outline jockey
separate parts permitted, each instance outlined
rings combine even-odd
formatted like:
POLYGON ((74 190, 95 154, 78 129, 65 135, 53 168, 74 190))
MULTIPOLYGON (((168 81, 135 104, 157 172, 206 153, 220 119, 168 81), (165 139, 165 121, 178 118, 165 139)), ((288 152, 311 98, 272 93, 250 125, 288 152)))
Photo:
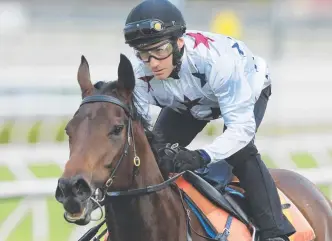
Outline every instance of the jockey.
POLYGON ((137 5, 129 14, 126 20, 124 31, 125 42, 134 49, 136 57, 132 59, 136 80, 134 94, 139 103, 138 111, 151 120, 149 116, 149 104, 163 108, 154 126, 153 132, 159 134, 165 143, 177 143, 181 146, 186 147, 209 121, 223 117, 224 123, 224 132, 211 143, 196 150, 183 149, 175 155, 175 171, 196 170, 219 160, 224 160, 233 167, 233 172, 240 180, 245 191, 255 225, 260 229, 260 241, 283 241, 296 231, 283 214, 280 201, 275 184, 254 143, 255 134, 263 118, 269 97, 271 93, 271 81, 268 71, 267 65, 263 59, 253 54, 243 42, 220 34, 193 30, 186 30, 186 24, 180 11, 167 0, 146 0, 137 5))

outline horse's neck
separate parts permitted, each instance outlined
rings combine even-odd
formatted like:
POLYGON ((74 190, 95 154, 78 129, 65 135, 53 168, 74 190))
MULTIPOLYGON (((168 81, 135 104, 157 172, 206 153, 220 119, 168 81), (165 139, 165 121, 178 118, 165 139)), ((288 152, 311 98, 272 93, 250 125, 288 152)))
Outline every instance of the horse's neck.
MULTIPOLYGON (((106 212, 112 241, 130 241, 137 240, 152 241, 159 240, 168 241, 185 240, 184 236, 179 234, 186 230, 185 223, 185 217, 178 194, 168 187, 166 189, 152 194, 135 197, 121 197, 113 198, 111 203, 106 208, 106 212)), ((132 188, 140 188, 161 183, 163 180, 156 161, 145 136, 139 135, 139 130, 135 130, 135 140, 137 153, 141 160, 141 164, 138 175, 135 179, 134 184, 132 188)))

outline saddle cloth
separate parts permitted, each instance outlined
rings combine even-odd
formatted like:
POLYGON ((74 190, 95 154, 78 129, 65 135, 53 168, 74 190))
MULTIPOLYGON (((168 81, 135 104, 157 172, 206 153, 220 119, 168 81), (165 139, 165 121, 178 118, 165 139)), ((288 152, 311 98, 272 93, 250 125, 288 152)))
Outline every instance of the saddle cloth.
MULTIPOLYGON (((187 180, 183 177, 178 178, 176 182, 177 186, 185 193, 185 199, 197 217, 207 233, 211 238, 215 238, 219 235, 224 233, 230 214, 224 208, 219 205, 217 205, 205 195, 204 195, 187 180)), ((311 226, 296 206, 282 191, 278 190, 279 196, 282 204, 290 207, 283 209, 283 212, 296 229, 296 233, 289 237, 291 241, 310 241, 315 239, 315 234, 311 226)), ((252 236, 251 232, 246 224, 242 222, 237 218, 233 217, 228 229, 229 229, 229 235, 227 239, 229 241, 252 241, 252 236)), ((233 193, 238 192, 233 189, 233 193)))

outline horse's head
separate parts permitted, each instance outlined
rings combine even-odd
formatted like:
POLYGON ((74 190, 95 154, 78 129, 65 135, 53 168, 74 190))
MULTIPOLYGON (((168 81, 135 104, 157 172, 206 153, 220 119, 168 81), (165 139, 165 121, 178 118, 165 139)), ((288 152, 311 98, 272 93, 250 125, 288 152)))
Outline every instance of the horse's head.
POLYGON ((66 164, 62 177, 58 180, 58 184, 55 195, 57 200, 64 205, 65 213, 65 219, 69 222, 73 222, 80 225, 85 225, 91 220, 90 215, 105 194, 105 190, 111 186, 111 188, 121 189, 128 188, 132 179, 131 172, 125 172, 121 171, 121 175, 118 175, 120 169, 132 170, 135 166, 135 162, 124 162, 123 160, 133 156, 132 134, 133 130, 132 124, 132 94, 135 84, 135 79, 132 66, 129 60, 122 54, 118 68, 118 80, 110 83, 105 83, 101 86, 93 85, 90 79, 89 66, 83 55, 81 61, 77 75, 82 94, 83 99, 78 110, 68 124, 66 128, 66 132, 69 137, 70 158, 66 164))

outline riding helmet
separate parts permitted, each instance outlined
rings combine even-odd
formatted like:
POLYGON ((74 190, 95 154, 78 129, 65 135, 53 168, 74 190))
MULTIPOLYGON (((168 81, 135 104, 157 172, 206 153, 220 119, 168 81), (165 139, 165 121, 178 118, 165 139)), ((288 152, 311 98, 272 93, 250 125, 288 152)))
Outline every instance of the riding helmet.
POLYGON ((140 48, 166 39, 176 39, 182 36, 185 32, 186 28, 186 24, 181 12, 177 7, 167 0, 145 0, 132 9, 127 18, 123 32, 124 31, 125 43, 130 45, 132 47, 136 47, 140 48))

